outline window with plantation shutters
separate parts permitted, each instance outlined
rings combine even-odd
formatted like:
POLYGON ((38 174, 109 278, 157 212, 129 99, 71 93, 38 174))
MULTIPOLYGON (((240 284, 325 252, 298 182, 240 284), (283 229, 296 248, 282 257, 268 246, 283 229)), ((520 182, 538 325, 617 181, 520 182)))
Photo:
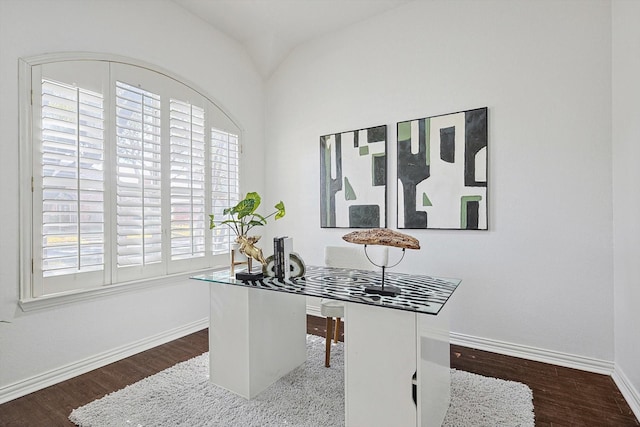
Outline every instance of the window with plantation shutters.
POLYGON ((75 295, 80 291, 106 293, 123 285, 136 285, 227 264, 231 236, 222 226, 209 230, 209 214, 222 215, 223 209, 239 202, 239 129, 224 112, 200 92, 164 72, 153 71, 151 67, 125 63, 120 57, 117 61, 94 60, 78 53, 73 59, 55 53, 52 57, 42 56, 20 62, 23 97, 29 108, 21 108, 21 122, 26 124, 21 132, 21 217, 31 225, 21 228, 21 301, 28 305, 43 297, 75 295))
POLYGON ((43 79, 41 97, 41 159, 39 164, 42 169, 41 197, 42 213, 42 248, 41 269, 43 277, 48 277, 103 269, 105 256, 104 237, 104 112, 102 95, 70 84, 43 79))
MULTIPOLYGON (((212 180, 211 191, 212 208, 211 212, 217 218, 224 218, 224 209, 234 206, 240 201, 239 182, 238 175, 239 149, 238 136, 219 129, 211 128, 211 159, 210 163, 212 180)), ((212 241, 212 254, 223 254, 229 252, 229 245, 235 237, 229 227, 214 227, 212 241)))
POLYGON ((179 100, 171 99, 170 104, 170 163, 171 175, 170 179, 171 193, 171 259, 175 260, 205 256, 206 215, 205 206, 205 144, 204 109, 179 100))
POLYGON ((161 151, 161 105, 160 96, 117 80, 116 87, 116 192, 117 267, 140 266, 162 262, 162 219, 161 192, 162 188, 161 151))

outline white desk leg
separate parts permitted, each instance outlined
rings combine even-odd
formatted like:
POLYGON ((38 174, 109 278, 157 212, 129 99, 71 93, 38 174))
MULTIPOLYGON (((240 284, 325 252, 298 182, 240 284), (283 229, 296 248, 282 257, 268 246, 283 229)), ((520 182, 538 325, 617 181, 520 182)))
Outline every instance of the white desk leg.
POLYGON ((210 322, 209 333, 210 355, 210 381, 250 400, 284 375, 300 365, 306 360, 306 299, 299 295, 212 283, 210 287, 210 322))
POLYGON ((345 416, 346 426, 389 427, 417 426, 416 408, 412 396, 412 377, 416 370, 417 359, 416 338, 416 314, 411 312, 351 303, 345 303, 345 416))
POLYGON ((449 313, 445 306, 437 316, 422 314, 417 314, 418 334, 418 355, 417 378, 418 413, 419 427, 440 427, 450 403, 450 378, 449 313))

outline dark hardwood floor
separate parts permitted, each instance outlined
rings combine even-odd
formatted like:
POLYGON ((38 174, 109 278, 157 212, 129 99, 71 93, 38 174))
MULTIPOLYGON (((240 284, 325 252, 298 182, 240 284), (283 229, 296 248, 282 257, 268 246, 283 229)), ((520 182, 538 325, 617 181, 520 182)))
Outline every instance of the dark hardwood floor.
MULTIPOLYGON (((533 389, 536 426, 640 426, 618 389, 610 377, 453 345, 451 349, 451 367, 479 374, 525 383, 533 389)), ((208 351, 208 330, 203 330, 45 389, 0 405, 0 427, 39 427, 74 426, 67 418, 73 409, 176 364, 208 351)), ((324 336, 324 319, 308 315, 308 333, 324 336)))

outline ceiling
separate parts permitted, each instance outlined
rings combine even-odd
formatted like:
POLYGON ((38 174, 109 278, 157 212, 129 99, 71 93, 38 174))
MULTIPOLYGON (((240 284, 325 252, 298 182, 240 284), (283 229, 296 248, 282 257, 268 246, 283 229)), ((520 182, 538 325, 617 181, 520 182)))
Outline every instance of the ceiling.
POLYGON ((264 78, 268 77, 273 71, 295 47, 311 39, 382 13, 412 0, 172 0, 176 3, 194 14, 243 45, 264 78))

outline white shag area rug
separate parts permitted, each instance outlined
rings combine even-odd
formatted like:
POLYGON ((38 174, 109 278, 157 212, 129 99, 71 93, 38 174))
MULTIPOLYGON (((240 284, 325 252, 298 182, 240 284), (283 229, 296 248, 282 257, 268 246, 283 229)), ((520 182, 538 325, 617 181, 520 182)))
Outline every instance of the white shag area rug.
MULTIPOLYGON (((210 383, 208 379, 208 353, 179 364, 74 410, 68 418, 80 427, 143 426, 190 426, 225 426, 262 427, 273 426, 317 427, 322 426, 344 426, 344 363, 342 343, 335 344, 332 350, 332 367, 324 368, 324 338, 307 335, 307 362, 282 378, 254 399, 249 401, 210 383)), ((491 378, 452 369, 451 402, 443 426, 509 426, 534 426, 533 397, 529 387, 520 383, 491 378)))

